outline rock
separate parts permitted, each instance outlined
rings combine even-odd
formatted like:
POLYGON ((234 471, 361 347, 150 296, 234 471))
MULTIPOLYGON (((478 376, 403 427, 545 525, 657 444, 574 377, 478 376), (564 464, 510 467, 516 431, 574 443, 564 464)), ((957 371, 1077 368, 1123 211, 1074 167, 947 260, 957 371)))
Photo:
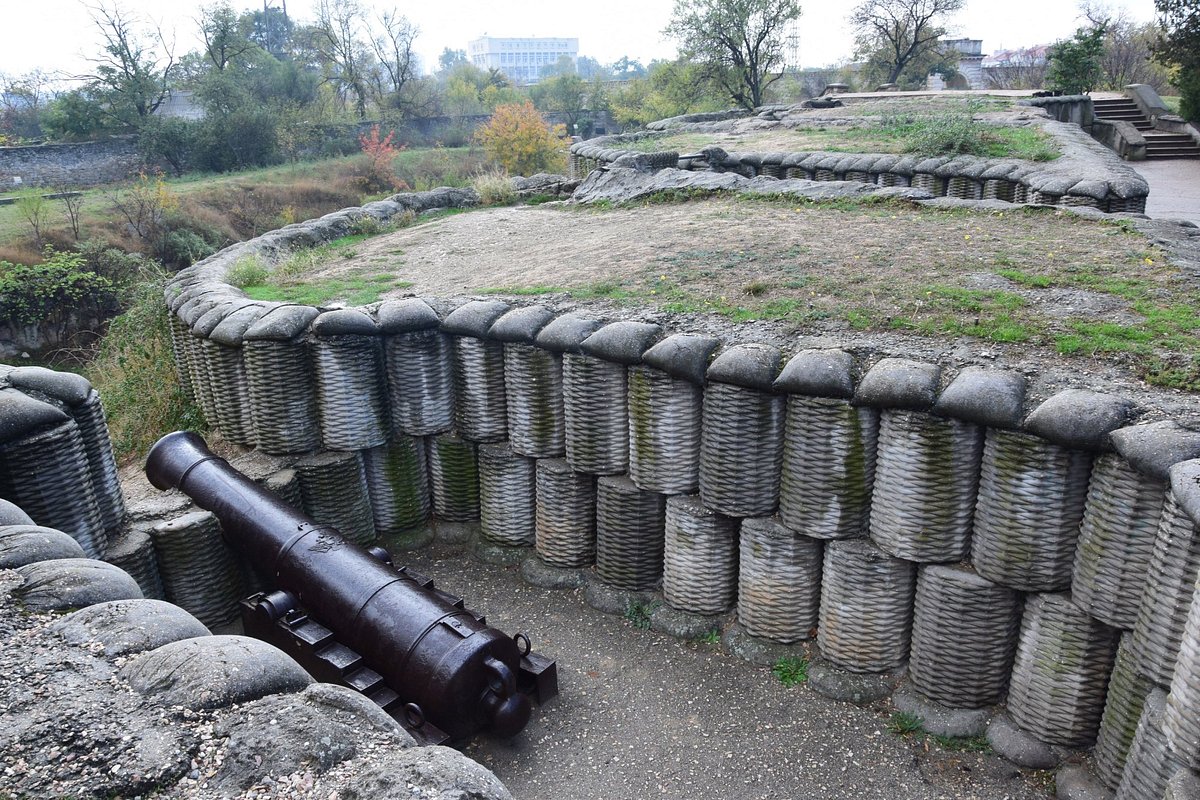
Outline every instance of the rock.
POLYGON ((1097 451, 1110 449, 1110 433, 1130 422, 1134 407, 1127 398, 1081 389, 1068 389, 1050 397, 1029 415, 1024 424, 1026 430, 1065 447, 1084 450, 1097 451))
POLYGON ((686 334, 676 334, 660 341, 645 351, 641 359, 646 365, 659 369, 674 377, 699 385, 704 383, 706 372, 713 354, 720 345, 720 340, 715 337, 686 334))
POLYGON ((654 324, 629 321, 622 321, 609 324, 599 329, 583 342, 581 348, 584 353, 609 361, 629 365, 641 364, 643 355, 662 334, 662 328, 654 324))
POLYGON ((378 326, 372 318, 358 309, 346 308, 323 312, 312 321, 312 331, 319 336, 340 336, 344 335, 365 336, 373 336, 379 334, 378 326))
POLYGON ((38 562, 60 559, 83 559, 87 556, 77 541, 67 534, 54 529, 28 524, 17 524, 0 527, 0 569, 14 569, 38 562))
POLYGON ((556 589, 570 589, 582 587, 587 582, 587 570, 579 568, 565 568, 547 564, 535 554, 524 559, 521 564, 521 573, 524 580, 529 584, 543 588, 556 589))
POLYGON ((923 730, 934 735, 959 738, 981 736, 986 730, 993 711, 989 708, 975 709, 949 708, 922 697, 909 686, 903 686, 893 694, 892 699, 896 709, 921 719, 923 730))
POLYGON ((1014 429, 1019 427, 1022 419, 1026 385, 1024 377, 1017 373, 980 367, 967 367, 962 370, 939 396, 933 408, 934 413, 995 428, 1014 429))
POLYGON ((650 617, 650 626, 652 630, 682 639, 696 639, 721 630, 729 618, 729 614, 715 615, 702 615, 676 609, 663 603, 653 610, 650 617))
POLYGON ((212 780, 214 787, 232 794, 261 782, 264 777, 279 777, 304 769, 320 774, 358 755, 363 743, 375 739, 390 741, 398 749, 415 745, 413 737, 377 705, 355 690, 331 684, 316 683, 295 694, 271 695, 243 705, 222 718, 214 727, 214 734, 227 738, 225 760, 212 780))
POLYGON ((707 378, 710 382, 726 383, 769 392, 773 391, 773 385, 779 373, 782 360, 781 352, 774 347, 766 344, 753 343, 729 348, 716 358, 708 369, 707 378))
POLYGON ((453 311, 442 321, 442 330, 448 333, 484 339, 494 323, 510 309, 509 304, 498 300, 479 300, 466 303, 453 311))
POLYGON ((992 719, 987 731, 987 738, 992 747, 1002 756, 1016 765, 1031 769, 1051 769, 1057 766, 1069 752, 1065 749, 1044 743, 1018 728, 1006 714, 1001 714, 992 719))
POLYGON ((854 393, 855 362, 850 354, 841 350, 828 350, 811 349, 798 352, 785 366, 774 383, 774 389, 780 392, 832 398, 850 399, 854 393))
POLYGON ((769 667, 786 658, 811 660, 811 642, 799 642, 792 644, 785 644, 754 636, 746 631, 740 624, 734 623, 728 627, 721 639, 722 644, 729 652, 753 664, 769 667))
POLYGON ((377 318, 381 333, 385 335, 392 335, 436 328, 440 325, 440 319, 436 311, 420 298, 409 298, 404 300, 384 302, 377 311, 377 318))
POLYGON ((652 608, 660 602, 652 591, 632 591, 610 586, 591 576, 585 586, 584 597, 589 606, 603 613, 614 615, 626 615, 634 606, 652 608))
POLYGON ((550 321, 538 334, 534 342, 540 347, 556 352, 580 353, 582 343, 603 326, 602 322, 573 314, 565 314, 550 321))
POLYGON ((554 318, 554 313, 543 306, 533 305, 514 309, 504 314, 493 324, 488 332, 488 337, 503 342, 522 343, 532 343, 540 330, 554 318))
POLYGON ((0 444, 4 444, 51 427, 66 423, 70 418, 66 413, 52 405, 29 396, 15 389, 0 389, 0 444))
POLYGON ((401 798, 436 798, 440 800, 512 800, 512 796, 500 781, 488 770, 456 750, 441 746, 404 749, 388 752, 369 760, 344 785, 332 774, 317 781, 314 797, 336 796, 344 800, 395 800, 401 798))
POLYGON ((1102 784, 1085 766, 1077 764, 1072 764, 1062 767, 1055 775, 1057 800, 1111 800, 1113 793, 1105 788, 1102 784))
POLYGON ((298 691, 315 682, 304 670, 282 651, 262 641, 240 636, 211 636, 174 642, 143 654, 123 669, 121 675, 134 690, 169 706, 181 706, 194 710, 225 707, 234 703, 244 703, 270 694, 298 691))
POLYGON ((816 691, 829 698, 859 705, 867 705, 890 696, 903 677, 904 671, 889 673, 852 673, 836 666, 823 658, 816 658, 810 663, 808 671, 809 685, 816 691))
POLYGON ((100 603, 72 613, 52 623, 49 628, 69 644, 78 646, 91 642, 102 643, 107 658, 145 652, 179 640, 210 636, 209 632, 201 622, 181 608, 170 603, 149 599, 132 599, 100 603))
POLYGON ((105 562, 84 558, 65 558, 33 563, 16 570, 25 582, 13 592, 28 609, 36 611, 59 611, 74 608, 81 608, 113 600, 140 599, 143 595, 136 581, 123 570, 105 562))
POLYGON ((934 405, 941 369, 935 364, 896 358, 885 358, 874 365, 861 381, 855 399, 855 404, 891 409, 903 409, 927 411, 934 405))
POLYGON ((1118 453, 1129 462, 1132 467, 1142 473, 1157 480, 1167 481, 1171 467, 1176 463, 1200 457, 1200 432, 1184 428, 1171 420, 1141 425, 1130 426, 1113 431, 1111 435, 1112 444, 1118 453))
POLYGON ((11 525, 35 525, 34 520, 15 504, 7 500, 0 498, 0 525, 6 526, 11 525))

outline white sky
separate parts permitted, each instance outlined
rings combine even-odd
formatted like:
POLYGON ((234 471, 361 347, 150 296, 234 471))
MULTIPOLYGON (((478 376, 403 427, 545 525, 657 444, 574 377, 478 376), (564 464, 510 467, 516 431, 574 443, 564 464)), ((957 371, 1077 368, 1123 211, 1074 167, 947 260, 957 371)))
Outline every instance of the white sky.
MULTIPOLYGON (((380 9, 396 8, 421 28, 416 48, 429 67, 443 48, 466 49, 467 41, 482 35, 578 37, 581 53, 607 63, 626 55, 646 63, 655 58, 670 58, 676 50, 673 43, 662 38, 661 31, 670 18, 673 0, 606 0, 597 4, 578 0, 395 0, 363 0, 364 6, 380 9)), ((82 55, 97 48, 98 35, 88 17, 88 4, 80 0, 0 0, 0 73, 21 73, 37 68, 77 73, 87 69, 82 55)), ((1071 35, 1080 22, 1077 0, 968 0, 965 10, 950 20, 951 33, 983 40, 983 52, 1048 43, 1071 35)), ((808 0, 800 24, 801 63, 805 66, 824 66, 847 59, 854 45, 845 19, 856 0, 808 0)), ((121 6, 134 15, 158 22, 166 32, 174 31, 179 55, 199 45, 195 22, 201 3, 168 0, 121 0, 121 6)), ((1109 8, 1123 8, 1137 21, 1153 19, 1153 0, 1108 0, 1109 8)), ((288 0, 288 13, 300 22, 311 20, 313 0, 288 0)), ((261 8, 262 0, 232 0, 235 9, 261 8)))

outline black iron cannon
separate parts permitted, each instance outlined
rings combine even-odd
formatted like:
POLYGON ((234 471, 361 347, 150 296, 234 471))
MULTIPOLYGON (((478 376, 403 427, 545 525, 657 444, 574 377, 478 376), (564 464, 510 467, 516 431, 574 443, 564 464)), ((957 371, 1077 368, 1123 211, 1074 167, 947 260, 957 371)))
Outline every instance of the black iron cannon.
POLYGON ((364 549, 342 537, 334 528, 316 523, 250 480, 208 449, 202 437, 178 431, 161 438, 147 455, 146 474, 157 489, 178 488, 219 519, 227 542, 277 589, 242 601, 246 632, 284 648, 318 679, 352 686, 377 702, 425 742, 460 739, 485 730, 507 737, 521 731, 531 716, 531 700, 544 703, 558 692, 554 662, 531 652, 525 635, 507 636, 464 607, 462 600, 434 588, 431 582, 403 568, 394 568, 383 548, 364 549))

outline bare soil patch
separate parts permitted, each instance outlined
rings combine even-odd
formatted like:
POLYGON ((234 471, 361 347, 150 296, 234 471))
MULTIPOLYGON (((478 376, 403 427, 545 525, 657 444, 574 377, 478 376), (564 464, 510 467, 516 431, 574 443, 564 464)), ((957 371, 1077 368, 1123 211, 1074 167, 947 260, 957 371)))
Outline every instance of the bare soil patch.
POLYGON ((387 271, 413 286, 392 294, 551 296, 645 307, 672 314, 718 314, 734 321, 779 320, 806 332, 853 331, 903 332, 1053 348, 1061 354, 1098 356, 1131 366, 1153 383, 1179 388, 1200 388, 1192 354, 1200 350, 1200 292, 1171 265, 1162 251, 1130 226, 1046 210, 984 211, 928 208, 900 203, 789 204, 732 197, 611 209, 555 205, 477 210, 367 240, 357 245, 355 257, 323 265, 312 279, 326 280, 387 271))

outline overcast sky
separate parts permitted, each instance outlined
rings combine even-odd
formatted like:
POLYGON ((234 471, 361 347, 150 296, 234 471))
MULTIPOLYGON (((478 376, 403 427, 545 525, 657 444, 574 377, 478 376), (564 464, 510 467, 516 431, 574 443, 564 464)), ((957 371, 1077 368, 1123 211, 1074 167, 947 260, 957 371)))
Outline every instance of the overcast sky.
MULTIPOLYGON (((362 0, 365 6, 380 9, 396 8, 421 28, 416 47, 428 66, 444 48, 465 49, 467 41, 482 35, 578 37, 581 53, 608 64, 624 55, 645 62, 674 55, 674 43, 660 36, 669 19, 674 0, 606 0, 600 4, 570 0, 467 0, 413 1, 362 0)), ((96 50, 98 35, 89 18, 88 4, 79 0, 0 0, 0 73, 21 73, 37 68, 77 73, 87 69, 82 55, 96 50)), ((949 21, 953 34, 983 40, 984 52, 1048 43, 1071 35, 1080 22, 1077 0, 968 0, 965 10, 949 21)), ((803 66, 825 66, 846 60, 852 49, 852 37, 844 20, 855 0, 814 0, 803 3, 804 14, 799 23, 800 59, 803 66)), ((121 0, 121 6, 133 15, 159 23, 166 32, 174 32, 179 54, 198 47, 195 20, 200 3, 171 0, 121 0)), ((1110 0, 1109 7, 1125 9, 1136 21, 1153 19, 1153 0, 1110 0)), ((288 13, 299 22, 309 21, 314 0, 287 0, 288 13)), ((232 5, 239 10, 262 7, 262 0, 233 0, 232 5)))

